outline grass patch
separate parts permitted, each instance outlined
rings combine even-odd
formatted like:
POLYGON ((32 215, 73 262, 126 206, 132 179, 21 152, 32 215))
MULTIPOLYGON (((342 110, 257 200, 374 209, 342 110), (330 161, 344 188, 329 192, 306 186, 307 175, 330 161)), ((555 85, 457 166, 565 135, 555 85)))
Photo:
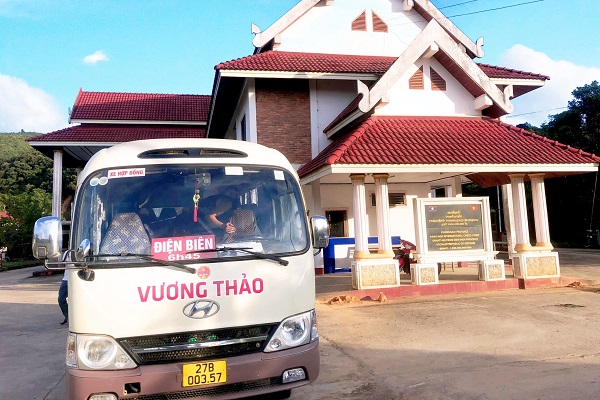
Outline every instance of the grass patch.
POLYGON ((0 268, 0 272, 19 269, 26 268, 34 266, 43 265, 43 262, 36 260, 19 260, 15 261, 2 261, 0 268))

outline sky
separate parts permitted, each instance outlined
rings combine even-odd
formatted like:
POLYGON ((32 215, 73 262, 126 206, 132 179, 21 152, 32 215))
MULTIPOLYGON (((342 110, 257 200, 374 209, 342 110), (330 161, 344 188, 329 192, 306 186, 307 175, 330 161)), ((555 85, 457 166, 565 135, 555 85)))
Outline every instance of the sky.
MULTIPOLYGON (((214 77, 214 66, 222 62, 249 55, 253 53, 251 23, 257 24, 264 31, 296 4, 298 0, 0 0, 0 132, 32 131, 45 133, 68 127, 68 111, 73 105, 80 88, 87 91, 198 94, 211 94, 214 77)), ((594 0, 431 0, 435 5, 473 41, 483 36, 485 55, 478 62, 543 74, 551 77, 546 86, 514 100, 515 110, 505 121, 515 125, 524 122, 539 125, 548 120, 548 116, 565 110, 575 88, 600 79, 600 44, 597 17, 600 13, 600 1, 594 0)))

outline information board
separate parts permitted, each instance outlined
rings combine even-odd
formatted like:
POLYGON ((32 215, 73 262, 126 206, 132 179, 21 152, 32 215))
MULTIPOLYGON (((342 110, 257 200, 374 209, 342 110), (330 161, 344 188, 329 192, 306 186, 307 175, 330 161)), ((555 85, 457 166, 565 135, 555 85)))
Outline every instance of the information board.
POLYGON ((428 204, 424 205, 425 226, 427 245, 429 251, 453 251, 476 250, 484 250, 484 230, 482 214, 482 206, 481 202, 466 203, 462 203, 428 204))

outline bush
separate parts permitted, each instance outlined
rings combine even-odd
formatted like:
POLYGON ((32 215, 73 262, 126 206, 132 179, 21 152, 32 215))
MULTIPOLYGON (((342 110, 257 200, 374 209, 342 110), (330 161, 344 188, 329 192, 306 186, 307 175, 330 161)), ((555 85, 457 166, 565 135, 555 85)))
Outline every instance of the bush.
POLYGON ((15 195, 0 195, 0 202, 4 204, 9 217, 0 219, 0 247, 7 246, 7 254, 13 259, 31 259, 31 243, 34 224, 37 219, 44 216, 50 215, 51 211, 52 201, 51 195, 40 189, 34 189, 29 192, 15 195))

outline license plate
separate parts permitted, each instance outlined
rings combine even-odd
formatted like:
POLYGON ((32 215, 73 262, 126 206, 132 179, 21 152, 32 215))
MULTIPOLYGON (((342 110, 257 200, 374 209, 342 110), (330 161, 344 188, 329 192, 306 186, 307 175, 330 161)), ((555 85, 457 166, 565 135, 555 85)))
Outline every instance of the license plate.
POLYGON ((183 379, 182 383, 183 387, 198 386, 211 384, 226 383, 226 360, 219 361, 203 362, 183 365, 183 379))

